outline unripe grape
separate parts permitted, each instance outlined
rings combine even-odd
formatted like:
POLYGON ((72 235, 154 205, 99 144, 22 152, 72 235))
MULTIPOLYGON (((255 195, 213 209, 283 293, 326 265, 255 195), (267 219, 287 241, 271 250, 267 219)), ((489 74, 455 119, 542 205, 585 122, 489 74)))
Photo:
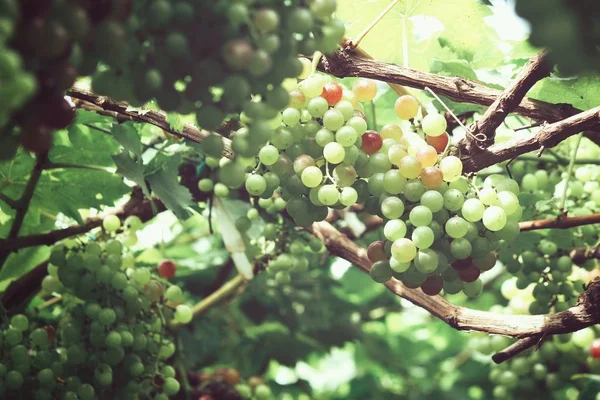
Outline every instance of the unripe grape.
POLYGON ((103 220, 103 228, 108 232, 114 232, 118 230, 121 226, 121 222, 118 216, 114 215, 107 215, 103 220))
POLYGON ((422 128, 426 135, 430 136, 435 137, 442 135, 445 131, 447 127, 447 123, 445 117, 440 114, 429 114, 423 118, 422 124, 422 128))

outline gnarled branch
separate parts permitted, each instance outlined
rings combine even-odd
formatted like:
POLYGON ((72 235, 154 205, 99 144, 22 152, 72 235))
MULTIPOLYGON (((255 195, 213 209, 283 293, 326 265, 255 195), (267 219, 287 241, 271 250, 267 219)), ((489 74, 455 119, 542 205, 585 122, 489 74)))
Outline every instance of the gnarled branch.
POLYGON ((500 95, 496 99, 486 111, 480 119, 474 122, 468 127, 471 134, 465 137, 465 148, 468 149, 481 147, 488 147, 494 142, 495 132, 496 128, 500 125, 511 111, 517 108, 527 93, 533 86, 537 82, 550 74, 551 70, 551 66, 548 62, 548 54, 546 50, 531 58, 527 64, 520 72, 512 84, 500 95), (483 137, 480 144, 477 136, 483 137))
POLYGON ((527 231, 539 229, 567 229, 578 226, 600 223, 600 214, 592 214, 588 215, 575 217, 562 217, 540 220, 524 221, 520 222, 519 225, 521 231, 527 231))

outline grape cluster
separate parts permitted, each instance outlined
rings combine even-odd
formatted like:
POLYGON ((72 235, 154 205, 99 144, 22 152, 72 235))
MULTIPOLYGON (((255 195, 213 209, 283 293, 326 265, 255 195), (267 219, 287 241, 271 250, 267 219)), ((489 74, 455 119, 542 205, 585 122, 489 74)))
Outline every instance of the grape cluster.
MULTIPOLYGON (((166 282, 154 275, 150 269, 136 266, 133 256, 129 253, 123 254, 125 249, 119 240, 109 239, 105 243, 91 242, 84 244, 70 242, 54 246, 50 255, 49 274, 41 284, 46 293, 60 293, 65 299, 63 316, 57 330, 55 346, 62 364, 49 367, 52 374, 52 384, 44 387, 44 393, 34 398, 74 398, 89 399, 105 396, 112 398, 129 398, 138 396, 143 398, 166 399, 179 391, 180 385, 175 376, 175 370, 165 362, 175 353, 175 346, 166 331, 167 324, 171 319, 179 323, 189 323, 192 318, 192 309, 183 303, 183 293, 179 287, 170 284, 165 291, 166 282)), ((103 227, 109 231, 118 230, 118 217, 110 216, 103 221, 103 227)), ((158 273, 164 277, 174 271, 171 261, 164 261, 158 268, 158 273)), ((135 217, 127 220, 125 225, 133 229, 139 224, 135 217)), ((22 374, 25 379, 37 379, 26 371, 22 374)))
POLYGON ((92 85, 95 92, 140 105, 154 98, 162 110, 196 114, 198 125, 205 129, 216 130, 229 113, 238 113, 244 108, 249 115, 271 118, 287 104, 288 94, 280 85, 286 78, 294 77, 302 71, 302 66, 297 59, 297 53, 311 54, 317 50, 329 52, 336 48, 344 33, 344 24, 331 16, 336 7, 336 0, 316 0, 307 5, 296 2, 264 1, 259 2, 223 1, 152 0, 123 24, 114 23, 105 28, 105 35, 97 47, 85 51, 97 50, 108 67, 94 73, 92 85), (262 97, 262 102, 249 104, 250 96, 262 97))
MULTIPOLYGON (((598 373, 600 369, 600 363, 598 359, 590 355, 590 346, 596 336, 595 329, 588 328, 571 334, 558 335, 549 340, 545 341, 538 351, 530 351, 504 363, 492 365, 489 375, 491 382, 495 384, 493 391, 493 398, 498 399, 527 398, 549 398, 569 400, 577 400, 584 385, 571 378, 575 373, 598 373)), ((495 337, 483 337, 478 340, 476 349, 487 355, 502 349, 507 344, 491 339, 495 337)))
POLYGON ((233 135, 232 148, 239 156, 234 160, 218 159, 222 146, 222 140, 214 135, 204 147, 209 150, 206 163, 216 171, 212 177, 220 181, 215 185, 209 177, 199 181, 199 189, 227 197, 230 188, 244 188, 252 196, 259 197, 258 204, 272 214, 285 210, 299 226, 305 227, 326 217, 329 208, 343 208, 357 203, 364 204, 366 212, 382 216, 385 220, 384 236, 386 240, 372 244, 373 278, 382 283, 395 276, 411 287, 422 287, 425 292, 432 295, 439 293, 444 286, 449 294, 462 290, 470 296, 477 296, 481 290, 480 272, 490 269, 495 265, 494 252, 501 241, 513 241, 519 233, 518 221, 522 212, 518 198, 519 188, 516 182, 501 175, 493 175, 486 178, 480 190, 462 175, 462 164, 459 158, 445 155, 448 139, 445 119, 441 114, 431 113, 418 121, 419 103, 411 96, 402 96, 396 101, 395 110, 399 117, 413 121, 414 131, 403 131, 398 124, 385 125, 379 133, 368 129, 361 102, 373 100, 377 92, 375 82, 363 79, 357 80, 351 91, 336 82, 326 80, 323 76, 312 74, 290 89, 290 104, 282 113, 262 130, 255 130, 256 125, 242 128, 233 135))
POLYGON ((73 85, 77 76, 89 73, 95 68, 99 56, 104 52, 110 52, 103 40, 113 40, 114 27, 120 27, 131 12, 132 4, 130 0, 101 1, 51 0, 40 2, 32 0, 1 0, 0 5, 0 19, 2 26, 0 37, 0 75, 2 104, 0 108, 0 127, 2 143, 2 158, 6 159, 13 156, 20 142, 25 149, 38 153, 46 153, 52 144, 53 130, 67 127, 74 119, 74 109, 64 97, 64 92, 73 85))
MULTIPOLYGON (((523 290, 531 286, 532 290, 532 295, 535 300, 528 306, 528 312, 532 314, 549 314, 551 307, 557 312, 563 311, 570 307, 584 289, 584 282, 574 278, 573 274, 576 270, 576 265, 569 255, 569 251, 559 249, 556 243, 545 237, 532 233, 523 234, 534 236, 538 241, 537 246, 524 251, 520 254, 513 254, 509 246, 499 259, 504 262, 508 273, 515 274, 515 279, 508 280, 503 283, 503 288, 508 294, 515 290, 523 290)), ((595 269, 595 263, 592 259, 583 264, 584 269, 591 270, 595 269)))

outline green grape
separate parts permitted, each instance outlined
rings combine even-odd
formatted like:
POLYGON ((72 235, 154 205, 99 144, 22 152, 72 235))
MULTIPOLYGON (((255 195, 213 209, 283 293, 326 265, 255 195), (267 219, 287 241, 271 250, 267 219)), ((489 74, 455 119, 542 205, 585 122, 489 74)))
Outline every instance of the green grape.
POLYGON ((301 176, 302 183, 307 187, 312 188, 316 187, 320 185, 323 179, 323 174, 319 167, 313 166, 308 166, 302 171, 301 176))
POLYGON ((334 134, 330 131, 324 128, 321 128, 323 129, 318 130, 315 136, 315 140, 318 145, 322 147, 324 147, 329 143, 334 142, 335 138, 334 134))
POLYGON ((103 220, 103 228, 108 232, 114 232, 118 230, 121 226, 121 222, 118 216, 114 215, 107 215, 103 220))
POLYGON ((296 126, 300 122, 300 118, 301 116, 300 111, 294 108, 286 108, 282 113, 282 120, 287 126, 292 127, 296 126))
POLYGON ((402 220, 398 219, 391 219, 385 224, 384 229, 384 235, 386 239, 393 242, 398 239, 405 237, 407 230, 406 224, 402 220))
POLYGON ((4 338, 5 342, 8 346, 12 346, 16 345, 21 342, 22 338, 22 331, 18 329, 11 327, 5 331, 4 334, 4 338))
POLYGON ((392 255, 396 260, 400 262, 405 263, 412 261, 416 255, 417 250, 415 244, 410 240, 405 238, 401 238, 394 241, 391 248, 392 255))
MULTIPOLYGON (((346 126, 352 127, 356 132, 359 136, 365 133, 367 129, 367 124, 366 120, 360 117, 356 117, 352 116, 351 118, 347 119, 346 126)), ((339 101, 341 102, 336 105, 336 109, 337 108, 345 101, 339 101)))
POLYGON ((444 206, 447 210, 452 211, 457 211, 462 208, 465 201, 463 194, 459 191, 455 189, 449 189, 443 194, 444 202, 444 206))
POLYGON ((106 346, 110 348, 111 347, 120 347, 121 345, 121 336, 118 332, 114 331, 110 331, 106 336, 105 341, 106 346))
MULTIPOLYGON (((327 102, 327 100, 322 97, 318 96, 313 98, 309 100, 307 104, 306 109, 310 114, 314 118, 322 118, 329 109, 329 105, 327 102)), ((339 112, 343 120, 343 115, 339 112)), ((326 125, 325 128, 330 129, 326 125)), ((336 129, 331 129, 334 130, 336 129)))
POLYGON ((468 198, 463 204, 461 209, 462 215, 464 219, 470 222, 477 222, 482 219, 485 208, 484 204, 478 199, 474 198, 468 198))
POLYGON ((343 161, 345 156, 345 152, 344 147, 340 144, 336 142, 331 142, 326 144, 323 150, 323 155, 326 160, 330 163, 334 164, 338 164, 343 161))
POLYGON ((504 210, 506 215, 510 215, 517 211, 519 205, 519 201, 517 197, 514 193, 507 191, 502 191, 497 194, 498 198, 499 206, 504 210))
POLYGON ((371 155, 368 161, 368 168, 370 172, 375 173, 385 173, 389 171, 391 167, 391 164, 386 154, 384 153, 378 153, 371 155))
POLYGON ((443 158, 440 162, 439 167, 443 175, 443 180, 447 182, 452 182, 459 179, 462 173, 463 166, 461 160, 454 156, 448 156, 443 158))
POLYGON ((339 193, 335 185, 323 185, 319 190, 318 195, 319 201, 323 204, 328 206, 333 205, 338 202, 339 198, 339 193))
POLYGON ((414 259, 414 264, 416 269, 421 272, 427 274, 435 271, 439 264, 439 260, 438 255, 436 251, 426 248, 418 251, 414 259))
POLYGON ((346 187, 342 189, 342 190, 339 197, 341 197, 340 198, 339 202, 345 206, 350 206, 354 204, 358 201, 358 194, 357 192, 354 188, 350 187, 346 187))
POLYGON ((507 222, 507 218, 505 213, 503 209, 497 206, 489 206, 484 212, 482 220, 485 227, 491 231, 497 231, 501 230, 505 226, 507 222))
POLYGON ((443 208, 444 204, 444 199, 442 194, 437 191, 433 190, 428 190, 421 196, 420 201, 421 204, 426 207, 434 213, 439 211, 443 208))
POLYGON ((393 271, 397 273, 401 273, 406 271, 410 268, 411 264, 410 262, 402 263, 398 261, 393 257, 391 257, 389 263, 390 263, 390 267, 393 271))
POLYGON ((339 111, 335 109, 328 109, 323 116, 323 126, 327 129, 334 132, 341 128, 344 124, 345 120, 343 114, 339 111))
POLYGON ((378 261, 373 264, 370 270, 370 275, 372 279, 376 282, 380 283, 384 283, 391 279, 393 274, 393 270, 391 269, 390 264, 387 260, 383 261, 378 261))
POLYGON ((258 175, 250 175, 246 180, 245 187, 249 194, 255 196, 260 196, 266 190, 267 186, 266 180, 262 176, 258 175))
POLYGON ((23 375, 19 372, 14 370, 8 372, 5 377, 4 380, 6 387, 12 390, 17 390, 21 388, 24 382, 24 380, 23 375))
POLYGON ((175 302, 179 302, 183 300, 183 293, 180 287, 178 286, 171 286, 166 289, 165 293, 165 297, 168 301, 175 302))
POLYGON ((104 308, 99 312, 98 317, 98 321, 104 325, 112 325, 116 320, 116 314, 114 310, 110 308, 104 308))
POLYGON ((442 135, 445 131, 447 127, 447 123, 445 117, 440 114, 435 113, 433 114, 429 114, 424 117, 422 121, 422 128, 426 135, 436 137, 442 135))
POLYGON ((416 227, 421 227, 429 225, 432 221, 433 217, 433 213, 428 207, 421 205, 415 207, 410 211, 409 218, 410 222, 416 227))
POLYGON ((335 134, 335 140, 343 146, 347 147, 353 145, 356 141, 358 137, 358 134, 355 129, 349 126, 344 126, 339 128, 335 134))
POLYGON ((389 193, 396 195, 402 193, 406 186, 407 180, 400 172, 400 171, 396 169, 392 169, 384 173, 383 186, 384 190, 389 193))
POLYGON ((185 324, 189 323, 192 319, 193 318, 193 314, 192 309, 188 306, 183 304, 176 306, 176 310, 174 316, 174 317, 177 322, 185 324))
POLYGON ((469 227, 467 222, 461 217, 456 216, 451 218, 446 221, 444 228, 446 232, 451 238, 455 239, 464 237, 467 233, 469 227))
POLYGON ((458 259, 465 259, 471 255, 472 249, 471 243, 467 240, 463 238, 458 238, 451 241, 450 246, 450 251, 453 256, 458 259))
POLYGON ((400 198, 396 197, 388 197, 381 203, 381 209, 382 213, 386 218, 391 219, 396 219, 401 217, 404 212, 404 204, 400 198))
POLYGON ((482 283, 481 279, 478 279, 472 282, 464 282, 463 285, 463 292, 469 297, 476 297, 480 295, 482 291, 483 287, 483 283, 482 283))
POLYGON ((427 226, 420 226, 415 228, 413 232, 411 238, 417 248, 421 249, 425 249, 430 247, 434 243, 435 237, 433 230, 427 226))
POLYGON ((261 163, 268 166, 275 164, 279 158, 279 150, 275 146, 271 145, 266 145, 260 149, 259 154, 258 152, 258 157, 261 163))
POLYGON ((418 202, 421 197, 426 191, 425 186, 418 180, 409 180, 406 184, 404 191, 404 195, 406 199, 412 202, 418 202))
POLYGON ((497 193, 493 188, 482 188, 479 192, 479 198, 483 204, 488 206, 493 205, 498 205, 499 201, 497 193))
POLYGON ((10 323, 12 327, 21 331, 25 331, 27 330, 29 326, 29 322, 28 318, 24 315, 20 314, 16 314, 18 315, 15 315, 11 318, 10 323))

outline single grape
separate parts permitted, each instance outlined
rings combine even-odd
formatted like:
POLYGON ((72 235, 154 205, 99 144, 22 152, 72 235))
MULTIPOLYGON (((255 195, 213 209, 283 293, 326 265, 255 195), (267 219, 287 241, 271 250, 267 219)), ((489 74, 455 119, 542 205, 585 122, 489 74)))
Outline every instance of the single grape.
POLYGON ((114 215, 107 215, 103 220, 103 228, 108 232, 114 232, 118 230, 121 226, 121 222, 118 216, 114 215))
POLYGON ((507 219, 505 211, 501 207, 495 206, 490 206, 484 211, 482 219, 484 226, 491 231, 498 231, 502 229, 507 224, 507 219))
POLYGON ((365 102, 373 100, 373 99, 377 93, 377 87, 374 81, 366 79, 361 78, 355 82, 352 88, 357 100, 361 102, 365 102))
POLYGON ((419 104, 417 100, 413 96, 407 95, 403 95, 396 100, 394 108, 396 113, 400 119, 407 120, 412 119, 416 117, 419 109, 419 104))
POLYGON ((192 319, 193 318, 193 314, 192 309, 188 306, 183 304, 176 306, 176 310, 174 316, 174 317, 177 322, 185 324, 189 323, 192 319))
POLYGON ((362 140, 361 149, 365 154, 371 155, 377 153, 381 148, 383 144, 383 140, 381 136, 375 131, 366 131, 361 137, 362 140))
POLYGON ((417 250, 415 244, 410 240, 406 238, 401 238, 394 241, 391 249, 393 257, 398 261, 404 263, 412 261, 416 255, 417 250))
POLYGON ((424 117, 422 123, 422 128, 426 135, 430 136, 435 137, 442 135, 445 131, 447 127, 447 123, 445 117, 441 114, 434 113, 436 114, 429 114, 424 117))

